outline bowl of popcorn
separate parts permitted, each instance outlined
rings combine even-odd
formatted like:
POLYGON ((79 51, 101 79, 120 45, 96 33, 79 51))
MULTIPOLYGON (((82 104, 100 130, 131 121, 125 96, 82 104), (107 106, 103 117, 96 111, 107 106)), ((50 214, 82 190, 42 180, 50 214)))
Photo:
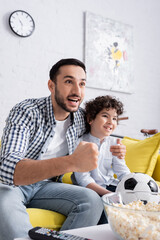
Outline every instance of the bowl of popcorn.
POLYGON ((127 204, 123 204, 121 194, 117 192, 118 193, 110 193, 103 196, 102 199, 104 206, 105 213, 111 228, 117 237, 117 239, 124 240, 159 240, 160 238, 160 202, 144 202, 139 200, 131 202, 127 204))

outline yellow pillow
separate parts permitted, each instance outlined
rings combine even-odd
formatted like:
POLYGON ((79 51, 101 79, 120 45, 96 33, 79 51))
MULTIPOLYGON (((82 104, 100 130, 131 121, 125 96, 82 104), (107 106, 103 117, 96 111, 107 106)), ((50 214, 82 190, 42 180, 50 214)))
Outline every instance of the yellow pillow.
POLYGON ((152 176, 157 160, 159 152, 160 144, 160 133, 158 133, 153 136, 143 140, 139 140, 127 137, 124 137, 122 141, 123 144, 126 145, 126 158, 125 156, 126 163, 129 168, 131 172, 139 172, 149 174, 147 175, 152 176))
POLYGON ((159 188, 160 186, 160 182, 158 181, 155 182, 158 184, 159 188))
POLYGON ((49 210, 33 208, 27 208, 27 213, 28 211, 30 221, 32 226, 34 227, 38 226, 55 230, 59 230, 61 227, 66 218, 65 216, 59 213, 49 210))
POLYGON ((155 180, 160 182, 160 153, 158 156, 156 165, 152 176, 155 180))

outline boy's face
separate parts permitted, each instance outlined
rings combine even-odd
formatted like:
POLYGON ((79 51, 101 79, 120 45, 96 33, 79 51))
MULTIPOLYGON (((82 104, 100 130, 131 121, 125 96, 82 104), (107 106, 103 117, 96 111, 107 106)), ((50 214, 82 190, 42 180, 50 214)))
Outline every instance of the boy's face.
POLYGON ((118 119, 117 113, 115 109, 110 109, 108 110, 104 108, 103 110, 102 110, 97 114, 95 119, 90 121, 89 123, 91 128, 91 131, 90 131, 92 135, 102 140, 104 139, 104 137, 108 136, 114 131, 117 126, 117 117, 118 119))

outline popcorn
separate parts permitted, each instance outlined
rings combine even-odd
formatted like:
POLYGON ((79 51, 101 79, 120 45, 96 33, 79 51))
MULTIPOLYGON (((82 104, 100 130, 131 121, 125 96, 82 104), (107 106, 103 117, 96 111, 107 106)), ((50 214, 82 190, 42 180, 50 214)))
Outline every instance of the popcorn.
POLYGON ((145 206, 142 201, 136 201, 125 205, 115 203, 111 206, 112 205, 105 205, 105 207, 108 217, 109 222, 113 231, 119 235, 122 239, 127 240, 138 240, 136 239, 145 240, 159 240, 160 238, 160 204, 148 202, 145 206))

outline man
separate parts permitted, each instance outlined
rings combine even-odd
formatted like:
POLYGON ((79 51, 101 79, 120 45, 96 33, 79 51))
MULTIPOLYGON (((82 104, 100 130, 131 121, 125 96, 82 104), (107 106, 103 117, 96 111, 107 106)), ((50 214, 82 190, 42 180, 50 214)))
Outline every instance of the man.
MULTIPOLYGON (((73 153, 75 141, 85 132, 85 126, 83 110, 79 107, 84 97, 86 80, 86 72, 84 64, 80 61, 76 59, 62 59, 54 65, 50 71, 50 79, 47 84, 52 95, 46 98, 36 99, 28 99, 16 105, 11 111, 7 119, 2 140, 1 152, 0 159, 1 163, 0 168, 0 177, 1 181, 0 188, 0 239, 10 240, 19 237, 26 237, 28 234, 28 230, 32 228, 26 211, 26 207, 32 207, 52 210, 68 216, 61 229, 64 230, 87 226, 96 225, 101 215, 103 208, 101 200, 97 193, 89 189, 85 189, 77 186, 55 182, 55 177, 71 171, 82 172, 89 171, 97 167, 98 151, 97 146, 93 143, 81 142, 73 153)), ((113 154, 125 156, 125 147, 121 145, 112 147, 113 154)))

